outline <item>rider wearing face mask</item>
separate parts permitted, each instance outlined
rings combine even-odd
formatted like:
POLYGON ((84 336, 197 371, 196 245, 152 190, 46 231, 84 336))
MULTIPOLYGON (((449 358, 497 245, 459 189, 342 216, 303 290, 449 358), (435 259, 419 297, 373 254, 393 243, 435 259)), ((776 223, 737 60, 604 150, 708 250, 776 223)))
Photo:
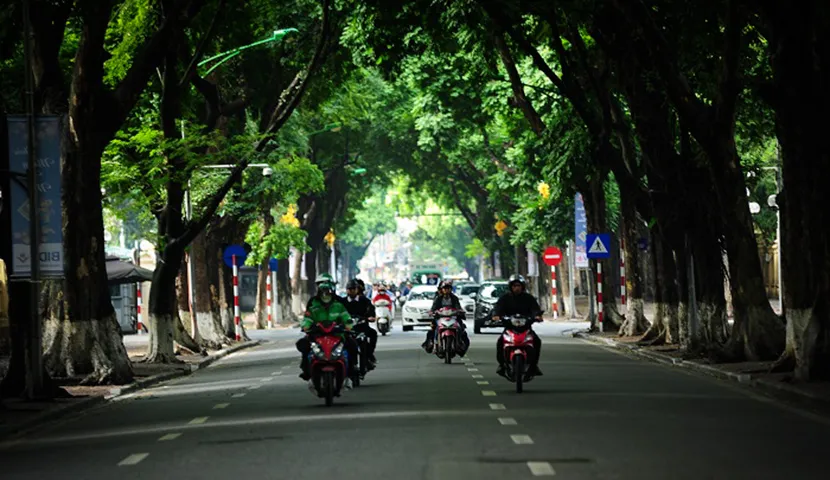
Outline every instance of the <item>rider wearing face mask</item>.
MULTIPOLYGON (((375 320, 375 308, 370 300, 362 294, 360 284, 357 279, 351 279, 347 284, 347 296, 344 300, 344 304, 347 310, 352 317, 367 318, 370 322, 375 320)), ((366 334, 370 341, 368 352, 371 370, 377 362, 374 353, 377 343, 377 332, 367 323, 356 324, 353 330, 366 334)))
MULTIPOLYGON (((302 354, 300 367, 302 371, 299 377, 307 381, 310 377, 308 356, 311 348, 311 340, 309 332, 315 324, 320 323, 327 325, 334 323, 342 324, 348 332, 352 327, 351 317, 343 304, 334 293, 335 286, 333 282, 319 282, 317 294, 309 302, 300 328, 308 334, 297 342, 296 347, 302 354)), ((350 372, 350 376, 357 373, 356 363, 358 347, 351 335, 343 335, 344 347, 348 354, 350 372)))
MULTIPOLYGON (((456 309, 460 311, 458 318, 461 327, 460 338, 465 347, 460 355, 463 357, 469 347, 470 342, 466 330, 464 322, 466 315, 457 296, 452 293, 452 282, 445 280, 439 284, 438 291, 430 310, 434 312, 442 308, 448 307, 456 309)), ((433 319, 432 324, 432 329, 427 331, 426 339, 422 346, 427 353, 432 353, 435 337, 437 334, 437 319, 433 319)))
MULTIPOLYGON (((526 285, 524 277, 520 275, 512 275, 509 280, 510 291, 500 297, 493 309, 493 320, 497 321, 506 316, 520 315, 533 318, 537 321, 541 321, 541 310, 536 299, 530 294, 526 292, 526 285)), ((541 341, 537 334, 531 330, 529 333, 533 336, 533 355, 528 360, 530 371, 536 376, 541 376, 542 372, 538 369, 538 363, 541 346, 541 341)), ((499 366, 496 373, 505 377, 505 362, 503 345, 504 341, 503 336, 499 335, 497 342, 497 359, 499 366)))

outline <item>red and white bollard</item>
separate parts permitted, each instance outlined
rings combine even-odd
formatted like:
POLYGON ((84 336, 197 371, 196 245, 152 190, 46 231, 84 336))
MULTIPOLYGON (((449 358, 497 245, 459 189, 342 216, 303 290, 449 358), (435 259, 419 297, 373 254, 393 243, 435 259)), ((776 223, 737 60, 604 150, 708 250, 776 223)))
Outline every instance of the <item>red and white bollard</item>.
POLYGON ((272 314, 271 301, 272 303, 271 280, 271 273, 270 266, 267 270, 266 285, 266 299, 268 316, 267 325, 268 330, 273 328, 272 314))
POLYGON ((552 307, 554 320, 558 319, 558 302, 556 282, 556 268, 554 265, 551 269, 551 273, 552 287, 551 286, 552 294, 552 307))
POLYGON ((137 321, 136 328, 138 334, 143 334, 142 311, 142 287, 141 283, 137 283, 136 298, 136 303, 137 321))
POLYGON ((603 305, 602 282, 602 271, 601 262, 599 259, 596 264, 597 268, 597 295, 598 311, 597 316, 598 320, 598 324, 600 332, 603 332, 603 305))
POLYGON ((627 311, 626 298, 626 287, 625 264, 625 257, 624 242, 625 241, 621 240, 620 253, 620 273, 621 281, 620 286, 621 304, 624 311, 627 311))
POLYGON ((232 254, 233 274, 233 286, 234 308, 235 341, 241 341, 241 323, 239 303, 238 271, 237 260, 237 256, 232 254))

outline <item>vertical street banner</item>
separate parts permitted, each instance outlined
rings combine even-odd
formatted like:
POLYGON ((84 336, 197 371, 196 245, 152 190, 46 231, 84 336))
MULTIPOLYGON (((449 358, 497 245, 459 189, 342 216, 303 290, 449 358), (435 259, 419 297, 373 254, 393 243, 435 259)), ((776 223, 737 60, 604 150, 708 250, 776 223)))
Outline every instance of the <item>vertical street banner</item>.
MULTIPOLYGON (((40 116, 35 119, 35 151, 38 174, 37 186, 40 197, 40 204, 38 208, 38 218, 40 225, 40 272, 45 277, 61 277, 64 270, 62 234, 61 187, 61 131, 60 116, 40 116)), ((11 267, 11 276, 17 278, 31 276, 30 242, 30 211, 28 189, 26 177, 28 173, 28 133, 26 116, 10 114, 7 118, 8 130, 9 163, 12 174, 10 194, 10 206, 12 218, 12 247, 13 259, 11 267)))
POLYGON ((538 260, 536 252, 532 250, 532 248, 529 244, 526 245, 527 255, 527 269, 529 277, 538 277, 539 275, 538 260))
POLYGON ((575 197, 575 268, 589 268, 586 245, 587 231, 587 219, 582 196, 579 192, 575 197))

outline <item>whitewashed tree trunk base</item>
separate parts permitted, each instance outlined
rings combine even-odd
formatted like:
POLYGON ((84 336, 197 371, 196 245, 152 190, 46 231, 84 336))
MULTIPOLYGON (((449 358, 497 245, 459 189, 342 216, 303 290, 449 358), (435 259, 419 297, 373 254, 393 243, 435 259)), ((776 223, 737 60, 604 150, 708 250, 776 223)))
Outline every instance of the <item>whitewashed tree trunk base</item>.
POLYGON ((178 324, 179 320, 173 315, 161 315, 150 313, 149 318, 149 324, 150 335, 148 347, 148 353, 143 361, 149 363, 183 363, 175 356, 174 349, 174 324, 178 324))

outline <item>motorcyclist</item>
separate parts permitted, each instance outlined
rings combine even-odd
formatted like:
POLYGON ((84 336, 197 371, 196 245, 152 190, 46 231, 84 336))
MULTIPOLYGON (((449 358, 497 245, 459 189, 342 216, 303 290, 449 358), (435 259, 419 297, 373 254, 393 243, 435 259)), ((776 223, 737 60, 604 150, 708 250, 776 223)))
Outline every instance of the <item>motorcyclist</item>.
MULTIPOLYGON (((318 292, 321 284, 326 283, 330 283, 336 287, 336 282, 330 274, 326 273, 322 273, 317 276, 315 282, 318 292)), ((336 294, 333 289, 332 293, 334 300, 345 305, 345 299, 336 294)), ((312 301, 314 298, 313 296, 307 303, 306 307, 306 311, 308 311, 312 301)))
MULTIPOLYGON (((526 292, 526 281, 522 275, 512 275, 509 279, 509 291, 500 297, 493 309, 493 320, 498 321, 504 317, 518 315, 532 317, 537 321, 542 321, 538 302, 532 295, 526 292)), ((533 375, 541 377, 542 373, 538 367, 539 356, 541 347, 541 340, 536 333, 530 330, 530 334, 533 338, 533 351, 528 360, 529 372, 533 375)), ((497 359, 499 366, 496 373, 505 377, 505 361, 503 347, 503 334, 497 339, 497 359)))
MULTIPOLYGON (((361 294, 361 289, 359 280, 355 279, 350 279, 346 287, 347 295, 345 299, 345 306, 349 314, 353 317, 365 318, 370 322, 375 322, 375 308, 370 300, 361 294)), ((376 359, 374 353, 377 343, 377 331, 372 328, 368 323, 361 323, 354 326, 354 331, 363 333, 368 337, 370 342, 367 353, 370 364, 368 368, 373 369, 376 363, 376 359)))
MULTIPOLYGON (((300 367, 302 371, 299 377, 305 380, 310 379, 310 373, 308 357, 311 346, 310 330, 318 323, 328 325, 334 322, 343 325, 347 331, 352 329, 351 317, 343 303, 337 301, 334 292, 335 286, 333 282, 323 282, 319 284, 317 293, 310 301, 300 328, 307 334, 296 343, 297 348, 302 354, 300 367)), ((344 347, 348 354, 349 360, 350 376, 357 374, 356 361, 358 347, 351 335, 343 335, 344 347)))
MULTIPOLYGON (((466 315, 457 296, 452 293, 452 281, 445 280, 440 283, 438 288, 438 292, 429 311, 434 312, 442 308, 449 307, 459 310, 458 320, 461 327, 460 334, 460 338, 465 347, 459 354, 463 357, 469 347, 470 342, 466 330, 466 326, 464 322, 466 315)), ((437 332, 437 318, 433 317, 431 329, 427 331, 425 342, 421 345, 427 353, 432 353, 435 339, 437 332)))
POLYGON ((376 284, 376 293, 372 299, 372 304, 376 305, 378 301, 384 300, 389 302, 389 306, 384 308, 389 308, 391 318, 394 318, 394 297, 387 292, 385 282, 381 281, 376 284))

